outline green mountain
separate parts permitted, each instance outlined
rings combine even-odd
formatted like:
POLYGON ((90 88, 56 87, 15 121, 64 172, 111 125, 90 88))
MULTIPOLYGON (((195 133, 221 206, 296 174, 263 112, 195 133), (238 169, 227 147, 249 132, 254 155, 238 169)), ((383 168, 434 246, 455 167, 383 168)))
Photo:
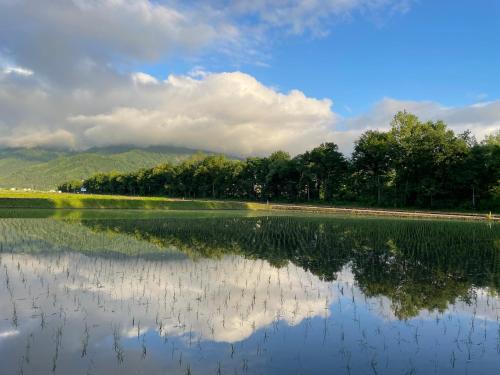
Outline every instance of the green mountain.
POLYGON ((165 162, 178 163, 197 152, 191 149, 165 146, 142 148, 127 146, 112 146, 114 147, 97 148, 81 151, 66 151, 39 149, 27 149, 23 148, 11 149, 0 149, 0 188, 29 188, 41 190, 47 190, 56 189, 57 185, 66 181, 86 178, 98 172, 130 172, 138 169, 151 167, 165 162))

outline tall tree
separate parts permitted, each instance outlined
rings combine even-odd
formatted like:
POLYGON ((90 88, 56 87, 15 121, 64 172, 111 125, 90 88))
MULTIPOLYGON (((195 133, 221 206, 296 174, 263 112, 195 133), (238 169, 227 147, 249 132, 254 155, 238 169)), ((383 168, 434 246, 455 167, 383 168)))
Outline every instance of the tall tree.
POLYGON ((345 157, 338 150, 338 146, 333 143, 324 143, 310 151, 310 158, 312 170, 315 175, 318 182, 319 194, 320 199, 324 199, 326 201, 330 201, 340 193, 340 190, 346 178, 348 169, 348 163, 345 157))
POLYGON ((353 165, 359 185, 363 187, 362 194, 373 197, 375 190, 376 201, 379 206, 382 202, 382 192, 385 185, 390 179, 390 173, 393 159, 391 150, 393 149, 391 138, 388 133, 369 130, 362 135, 355 143, 354 151, 352 155, 352 161, 353 165))
POLYGON ((468 150, 467 143, 462 139, 454 134, 442 121, 421 123, 415 115, 404 112, 398 112, 394 118, 389 135, 393 144, 392 148, 394 153, 394 166, 396 174, 396 183, 399 190, 403 205, 424 205, 433 206, 436 196, 446 197, 454 188, 453 184, 454 180, 453 175, 462 160, 466 157, 468 150))

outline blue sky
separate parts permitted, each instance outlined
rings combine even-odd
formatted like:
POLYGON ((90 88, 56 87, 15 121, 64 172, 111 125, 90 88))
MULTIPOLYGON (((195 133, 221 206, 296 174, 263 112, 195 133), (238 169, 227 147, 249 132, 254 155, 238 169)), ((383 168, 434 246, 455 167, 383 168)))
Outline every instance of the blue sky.
POLYGON ((347 108, 351 108, 354 114, 365 111, 382 97, 417 100, 431 100, 452 106, 500 97, 500 1, 435 1, 423 0, 405 14, 391 17, 380 25, 359 17, 333 28, 328 38, 312 40, 298 38, 289 44, 281 44, 268 72, 251 70, 253 74, 267 82, 284 88, 299 87, 308 94, 318 97, 332 97, 336 103, 335 110, 348 116, 347 108))
POLYGON ((298 88, 307 95, 319 98, 331 98, 334 102, 334 110, 344 116, 358 115, 368 110, 381 98, 388 97, 409 100, 432 100, 447 106, 458 106, 500 98, 500 1, 484 0, 467 1, 463 0, 421 0, 413 3, 410 9, 403 14, 387 15, 383 13, 376 15, 363 15, 356 12, 346 19, 329 21, 327 36, 316 36, 306 32, 300 35, 276 35, 266 50, 265 66, 254 62, 243 62, 214 54, 200 58, 168 59, 152 66, 147 64, 142 69, 162 79, 172 73, 183 74, 198 66, 213 72, 237 70, 249 73, 265 84, 286 91, 298 88))
POLYGON ((122 144, 151 145, 166 144, 245 155, 262 155, 281 148, 295 154, 327 141, 335 141, 343 152, 350 153, 355 140, 367 129, 387 129, 395 112, 406 109, 425 120, 444 120, 456 133, 470 129, 478 140, 500 128, 500 0, 276 0, 73 0, 0 0, 0 146, 50 146, 76 148, 122 144))

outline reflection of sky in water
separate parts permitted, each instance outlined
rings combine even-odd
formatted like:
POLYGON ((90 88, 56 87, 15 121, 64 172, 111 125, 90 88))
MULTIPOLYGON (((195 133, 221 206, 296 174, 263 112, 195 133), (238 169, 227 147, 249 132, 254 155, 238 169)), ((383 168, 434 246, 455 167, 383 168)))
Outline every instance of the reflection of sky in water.
POLYGON ((333 283, 326 282, 294 265, 278 269, 261 260, 255 261, 228 255, 219 260, 207 259, 193 260, 174 256, 162 260, 92 257, 76 253, 29 255, 4 253, 1 258, 0 293, 0 353, 2 374, 37 374, 41 373, 102 374, 219 373, 223 374, 298 373, 348 373, 359 374, 450 373, 493 374, 500 364, 500 328, 498 322, 499 300, 482 289, 476 291, 476 298, 471 305, 458 301, 443 313, 423 311, 415 318, 400 322, 393 314, 390 300, 384 297, 366 298, 357 287, 347 266, 333 283))

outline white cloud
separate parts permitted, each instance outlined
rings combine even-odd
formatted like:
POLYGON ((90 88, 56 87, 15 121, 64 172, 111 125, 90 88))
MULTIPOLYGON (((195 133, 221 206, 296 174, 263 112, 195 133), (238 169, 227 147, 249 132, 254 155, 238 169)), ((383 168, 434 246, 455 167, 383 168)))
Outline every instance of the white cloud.
MULTIPOLYGON (((74 135, 68 131, 64 129, 46 130, 48 129, 38 129, 35 127, 26 127, 28 128, 16 129, 15 133, 7 138, 5 144, 10 147, 26 147, 30 148, 35 147, 60 148, 73 149, 77 148, 76 140, 74 135)), ((0 137, 0 144, 2 144, 2 137, 0 137)))
POLYGON ((200 79, 183 76, 171 76, 153 92, 146 93, 136 92, 137 95, 150 95, 150 101, 157 104, 148 108, 133 105, 134 100, 129 101, 132 105, 113 108, 111 111, 94 115, 79 115, 70 117, 69 122, 83 129, 80 140, 84 143, 97 145, 134 143, 143 145, 162 144, 171 144, 243 155, 254 154, 263 154, 282 148, 294 152, 300 152, 327 139, 334 121, 330 101, 309 98, 299 91, 283 94, 265 86, 250 76, 239 72, 232 73, 209 74, 200 79))
POLYGON ((132 81, 136 84, 146 84, 144 85, 151 84, 158 84, 158 80, 154 77, 148 74, 141 72, 136 72, 131 75, 132 81))
POLYGON ((3 73, 8 74, 16 74, 22 76, 29 76, 33 75, 33 71, 31 70, 20 67, 14 66, 15 67, 10 66, 6 66, 8 67, 3 68, 3 73))
POLYGON ((61 88, 38 81, 36 76, 24 77, 22 81, 10 75, 0 78, 0 111, 2 115, 0 138, 0 146, 49 146, 80 148, 120 144, 153 145, 168 144, 244 155, 253 154, 265 154, 281 148, 294 153, 302 151, 327 140, 331 132, 335 117, 331 110, 331 102, 307 97, 299 91, 281 93, 264 85, 251 76, 240 72, 211 74, 207 73, 197 74, 199 78, 172 75, 162 82, 145 73, 137 72, 129 76, 118 77, 113 84, 94 87, 61 88))
POLYGON ((237 30, 226 19, 212 17, 209 13, 202 13, 200 8, 179 10, 180 4, 170 6, 147 0, 76 0, 72 1, 62 0, 39 1, 19 0, 0 0, 0 51, 19 64, 50 79, 51 81, 66 85, 84 81, 93 78, 97 81, 102 79, 102 75, 109 75, 115 70, 114 65, 128 65, 145 61, 153 61, 172 54, 178 55, 194 53, 207 46, 221 46, 232 42, 238 35, 237 30))

